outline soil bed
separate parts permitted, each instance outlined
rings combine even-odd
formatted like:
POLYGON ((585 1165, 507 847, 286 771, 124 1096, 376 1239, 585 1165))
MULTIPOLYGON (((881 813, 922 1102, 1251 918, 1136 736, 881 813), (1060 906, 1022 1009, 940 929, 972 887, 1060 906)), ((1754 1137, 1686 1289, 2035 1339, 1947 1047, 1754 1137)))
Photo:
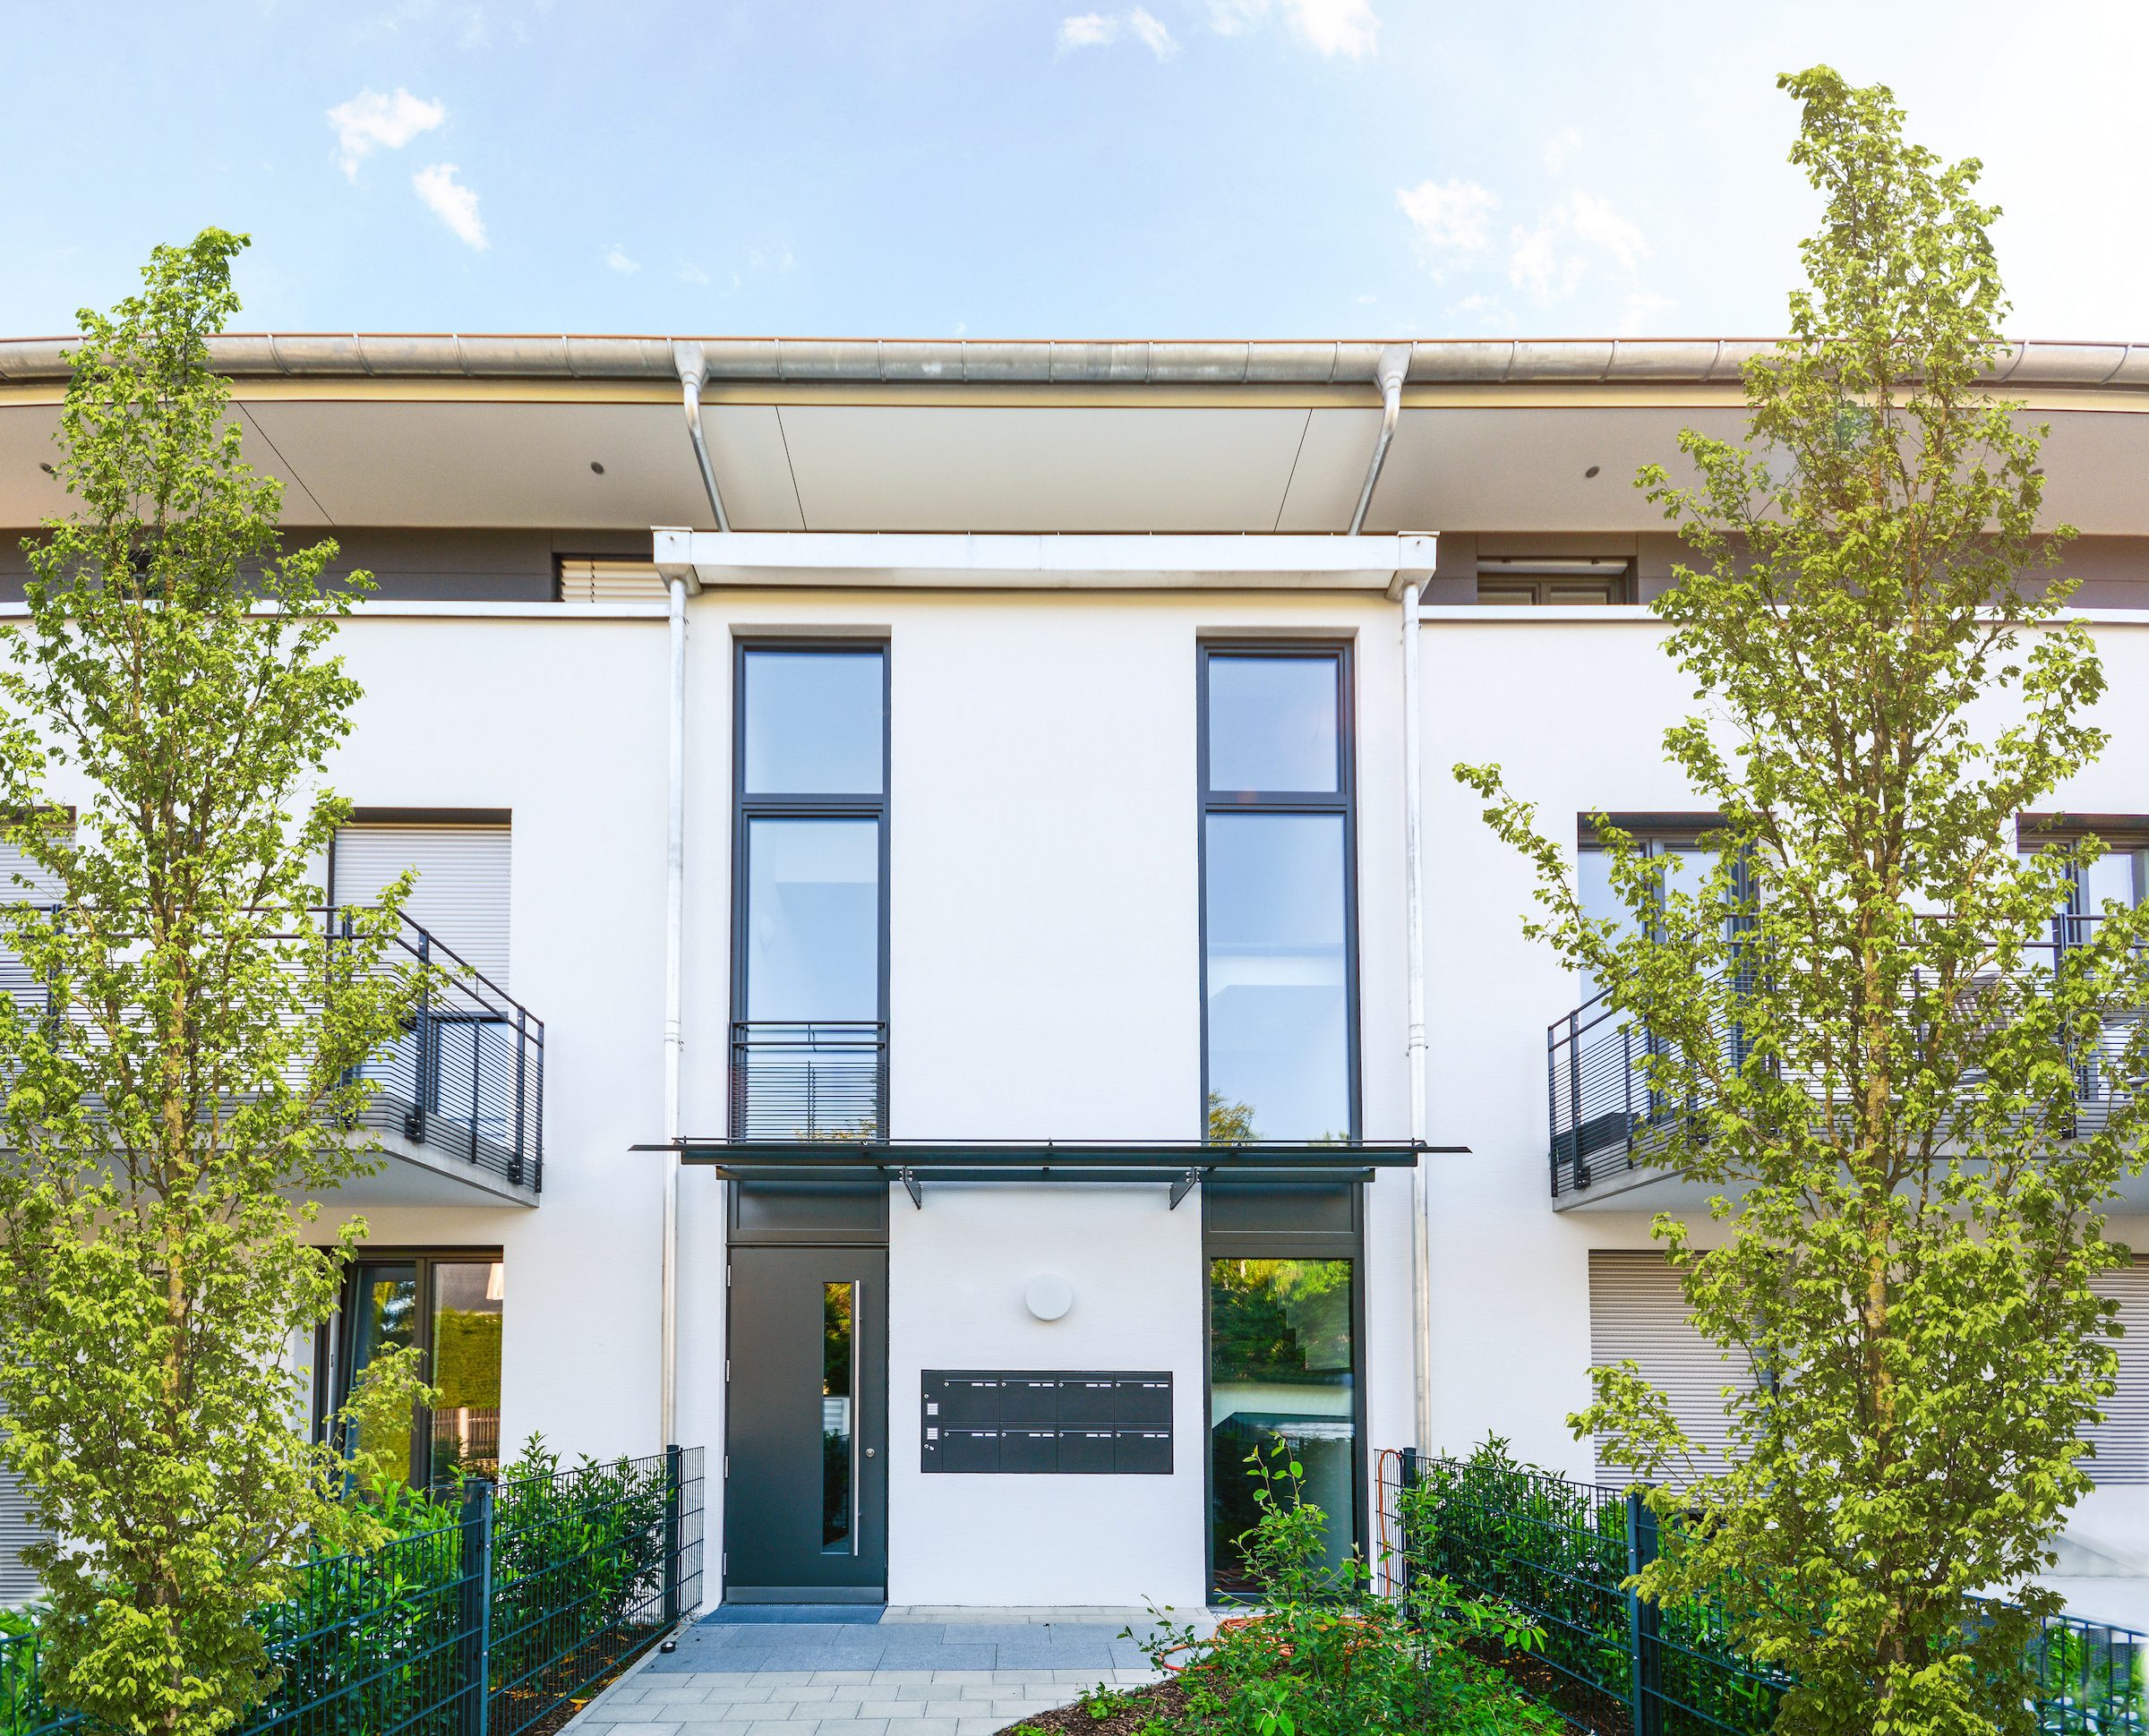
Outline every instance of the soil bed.
POLYGON ((1126 1709, 1100 1718, 1086 1706, 1080 1703, 1049 1711, 1032 1714, 1006 1727, 999 1736, 1010 1736, 1010 1732, 1083 1732, 1083 1736, 1134 1736, 1158 1717, 1174 1721, 1185 1708, 1186 1695, 1182 1684, 1175 1680, 1118 1690, 1127 1702, 1126 1709))

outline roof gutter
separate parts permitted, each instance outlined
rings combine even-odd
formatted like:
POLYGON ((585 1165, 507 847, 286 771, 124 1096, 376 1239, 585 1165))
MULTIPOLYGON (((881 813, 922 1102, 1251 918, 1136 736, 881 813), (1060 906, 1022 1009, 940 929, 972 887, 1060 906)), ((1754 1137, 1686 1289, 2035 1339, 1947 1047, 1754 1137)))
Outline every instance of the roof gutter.
MULTIPOLYGON (((1131 386, 1362 386, 1391 350, 1404 350, 1410 385, 1741 385, 1744 363, 1776 348, 1770 338, 1421 340, 1405 346, 1368 342, 1113 342, 805 339, 625 336, 328 333, 219 335, 209 340, 212 368, 230 377, 617 381, 680 379, 681 351, 700 361, 698 386, 789 382, 1131 386)), ((2032 341, 2008 345, 1983 381, 1987 386, 2149 389, 2149 344, 2032 341)), ((65 381, 76 338, 0 338, 0 382, 65 381)))

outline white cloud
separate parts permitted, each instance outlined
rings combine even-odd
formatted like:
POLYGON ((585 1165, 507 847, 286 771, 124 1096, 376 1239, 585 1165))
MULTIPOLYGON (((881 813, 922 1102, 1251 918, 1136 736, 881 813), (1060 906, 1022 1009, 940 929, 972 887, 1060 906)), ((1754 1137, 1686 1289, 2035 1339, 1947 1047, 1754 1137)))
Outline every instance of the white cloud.
POLYGON ((1145 9, 1136 6, 1127 15, 1127 25, 1135 37, 1160 60, 1172 58, 1179 50, 1179 46, 1166 25, 1145 9))
POLYGON ((1174 57, 1181 47, 1165 23, 1143 7, 1137 6, 1124 14, 1084 13, 1063 18, 1056 39, 1056 55, 1061 56, 1084 48, 1109 47, 1120 38, 1123 31, 1145 46, 1160 61, 1174 57))
POLYGON ((441 103, 416 98, 399 86, 390 97, 366 89, 352 98, 327 111, 326 118, 338 134, 339 162, 347 176, 355 180, 361 160, 377 149, 398 150, 415 138, 442 124, 447 112, 441 103))
POLYGON ((1556 175, 1562 173, 1572 154, 1580 148, 1583 141, 1579 129, 1569 124, 1546 141, 1542 149, 1542 160, 1547 173, 1556 175))
POLYGON ((604 263, 612 269, 624 275, 629 275, 640 270, 640 263, 626 253, 621 244, 614 242, 606 252, 604 257, 604 263))
POLYGON ((1608 201, 1578 191, 1543 210, 1534 227, 1516 227, 1510 235, 1509 281, 1542 307, 1571 295, 1596 261, 1607 258, 1630 276, 1649 251, 1640 229, 1613 210, 1608 201))
POLYGON ((1452 178, 1443 183, 1427 179, 1413 188, 1397 189, 1396 203, 1415 227, 1417 248, 1435 275, 1464 257, 1484 252, 1490 244, 1489 217, 1499 202, 1496 195, 1477 183, 1452 178))
POLYGON ((698 286, 707 286, 711 281, 709 274, 702 268, 690 262, 681 261, 677 269, 676 276, 681 281, 698 286))
POLYGON ((421 169, 412 178, 413 188, 422 201, 456 235, 475 249, 484 250, 488 244, 484 226, 477 212, 478 194, 457 181, 458 167, 449 163, 440 163, 421 169))
POLYGON ((1625 269, 1631 271, 1648 250, 1640 229, 1632 223, 1616 214, 1606 201, 1577 191, 1568 200, 1569 216, 1576 236, 1611 253, 1625 269))
POLYGON ((1323 56, 1359 57, 1374 51, 1380 22, 1368 0, 1210 0, 1211 28, 1224 35, 1237 35, 1266 23, 1273 14, 1280 14, 1301 39, 1323 56))
POLYGON ((1057 36, 1056 52, 1062 55, 1086 47, 1108 46, 1116 39, 1118 32, 1118 20, 1096 13, 1065 17, 1061 23, 1057 36))
POLYGON ((1640 335, 1656 324, 1657 316, 1674 308, 1678 304, 1672 299, 1648 291, 1636 290, 1627 296, 1621 309, 1617 335, 1622 337, 1640 335))

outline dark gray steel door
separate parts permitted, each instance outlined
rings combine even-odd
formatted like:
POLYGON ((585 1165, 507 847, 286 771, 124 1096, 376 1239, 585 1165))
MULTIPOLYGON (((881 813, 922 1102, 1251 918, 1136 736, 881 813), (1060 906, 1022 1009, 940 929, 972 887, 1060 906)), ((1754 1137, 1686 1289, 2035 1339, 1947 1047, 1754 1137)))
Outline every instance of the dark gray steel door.
POLYGON ((886 1254, 880 1247, 740 1247, 732 1251, 725 1510, 725 1596, 734 1602, 879 1602, 885 1599, 886 1538, 886 1254))

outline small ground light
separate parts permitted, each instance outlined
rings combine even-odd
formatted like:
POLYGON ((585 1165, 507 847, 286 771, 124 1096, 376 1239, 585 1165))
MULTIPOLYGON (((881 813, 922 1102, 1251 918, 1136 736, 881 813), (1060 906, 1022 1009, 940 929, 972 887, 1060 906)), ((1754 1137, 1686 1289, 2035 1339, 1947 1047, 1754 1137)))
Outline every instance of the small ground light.
POLYGON ((1594 479, 1600 474, 1600 466, 1593 465, 1587 468, 1584 474, 1586 479, 1594 479))
POLYGON ((666 1639, 660 1644, 659 1650, 661 1654, 674 1654, 678 1646, 675 1639, 666 1639))
POLYGON ((589 467, 593 474, 602 476, 604 473, 605 467, 600 461, 591 461, 589 467))

